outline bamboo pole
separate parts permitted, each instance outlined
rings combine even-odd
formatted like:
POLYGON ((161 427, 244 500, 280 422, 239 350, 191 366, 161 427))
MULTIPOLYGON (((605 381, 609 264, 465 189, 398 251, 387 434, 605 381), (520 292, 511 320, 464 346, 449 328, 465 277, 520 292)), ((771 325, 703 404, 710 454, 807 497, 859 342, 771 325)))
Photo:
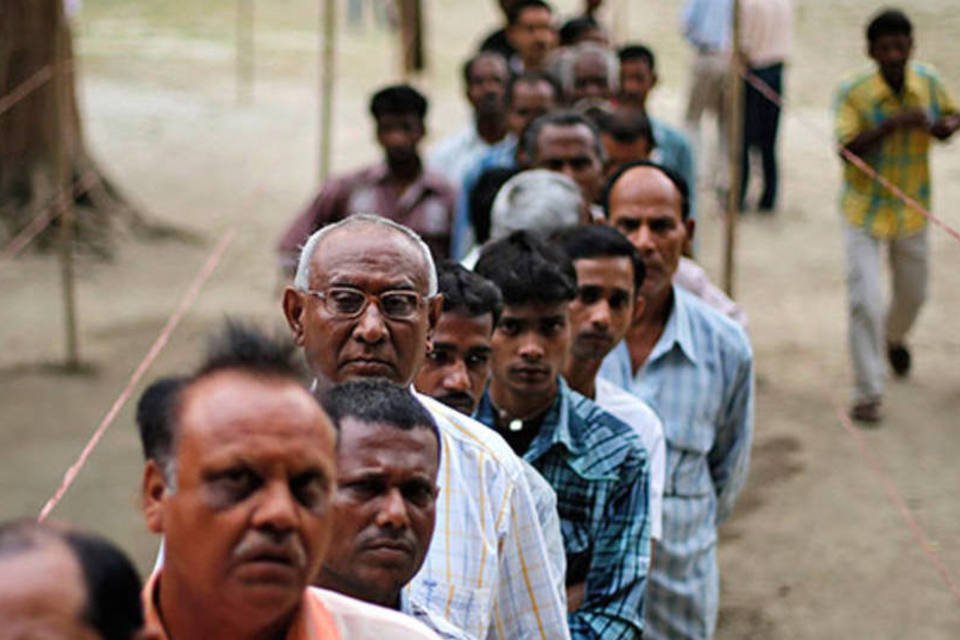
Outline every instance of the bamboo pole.
POLYGON ((738 219, 740 214, 741 166, 741 152, 743 141, 743 84, 739 73, 742 55, 740 38, 741 8, 739 0, 733 0, 732 37, 732 55, 728 80, 728 99, 727 103, 729 180, 727 196, 723 272, 723 280, 724 290, 728 296, 734 297, 735 266, 735 257, 738 219))
POLYGON ((319 91, 319 167, 318 175, 321 183, 326 180, 330 172, 332 142, 331 137, 333 117, 333 92, 335 81, 335 29, 336 13, 335 0, 324 0, 324 9, 322 13, 320 26, 321 38, 318 92, 319 91))
POLYGON ((68 84, 71 65, 67 58, 69 32, 62 2, 57 1, 55 10, 56 32, 54 51, 55 74, 53 80, 53 85, 56 107, 57 135, 56 179, 58 197, 57 202, 60 209, 59 224, 59 255, 61 268, 62 297, 64 313, 65 345, 65 368, 72 371, 80 368, 73 247, 75 231, 72 182, 72 155, 68 140, 71 130, 68 84))
POLYGON ((238 0, 237 4, 236 37, 236 98, 238 104, 248 104, 253 101, 255 70, 255 45, 254 41, 255 25, 255 7, 254 0, 238 0))

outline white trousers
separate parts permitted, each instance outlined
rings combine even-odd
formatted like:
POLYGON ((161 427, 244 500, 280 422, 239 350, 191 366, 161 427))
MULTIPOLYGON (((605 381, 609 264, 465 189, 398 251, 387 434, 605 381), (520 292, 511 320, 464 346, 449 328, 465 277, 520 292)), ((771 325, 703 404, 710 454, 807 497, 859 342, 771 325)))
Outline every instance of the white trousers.
POLYGON ((926 298, 928 274, 928 243, 926 227, 918 233, 889 240, 875 238, 862 229, 844 221, 844 238, 846 258, 846 276, 848 300, 848 338, 855 379, 854 402, 881 399, 885 377, 886 343, 902 343, 917 317, 926 298), (888 245, 892 292, 889 304, 884 308, 881 281, 881 244, 888 245))

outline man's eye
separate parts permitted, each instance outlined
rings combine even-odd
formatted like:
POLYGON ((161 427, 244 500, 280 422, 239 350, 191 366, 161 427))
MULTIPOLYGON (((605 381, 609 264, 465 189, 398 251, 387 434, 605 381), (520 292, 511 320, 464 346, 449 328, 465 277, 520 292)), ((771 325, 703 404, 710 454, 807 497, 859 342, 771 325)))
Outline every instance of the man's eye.
POLYGON ((485 366, 489 361, 489 353, 472 353, 467 356, 466 361, 467 366, 471 368, 485 366))
POLYGON ((616 221, 615 226, 625 234, 629 234, 635 232, 640 226, 639 221, 626 218, 621 218, 616 221))
POLYGON ((427 359, 432 363, 438 366, 443 366, 450 363, 452 358, 448 351, 440 350, 432 350, 427 353, 427 359))
POLYGON ((363 305, 365 298, 362 294, 356 291, 344 290, 334 290, 329 293, 329 298, 336 311, 342 313, 354 313, 363 305))
POLYGON ((599 288, 593 287, 581 287, 578 296, 581 302, 585 305, 592 305, 599 301, 601 293, 599 288))
POLYGON ((347 483, 340 486, 340 491, 345 493, 353 499, 360 502, 371 500, 384 492, 385 488, 382 481, 372 480, 363 480, 347 483))
POLYGON ((582 171, 587 169, 592 166, 592 162, 590 158, 585 157, 581 158, 576 158, 570 161, 570 165, 574 171, 582 171))
POLYGON ((509 320, 501 320, 498 326, 498 330, 509 336, 515 336, 519 334, 521 329, 520 323, 509 320))
POLYGON ((403 496, 406 501, 420 508, 428 507, 436 499, 436 490, 432 486, 422 482, 414 482, 404 485, 401 491, 403 496))
POLYGON ((259 488, 262 482, 261 478, 250 470, 243 468, 235 468, 226 470, 214 476, 208 483, 209 490, 214 502, 222 506, 233 504, 242 501, 259 488))
POLYGON ((676 227, 674 220, 670 218, 660 218, 662 219, 653 220, 650 224, 650 230, 656 233, 665 233, 670 231, 676 227))
POLYGON ((617 292, 609 297, 609 305, 611 309, 620 310, 626 307, 629 303, 630 299, 628 294, 623 292, 617 292))
POLYGON ((295 497, 305 508, 314 510, 323 506, 328 495, 328 483, 325 477, 316 473, 310 473, 294 478, 291 482, 291 491, 295 497))
POLYGON ((549 320, 546 320, 541 323, 541 333, 546 336, 553 336, 560 332, 565 327, 565 322, 561 319, 553 319, 549 320))

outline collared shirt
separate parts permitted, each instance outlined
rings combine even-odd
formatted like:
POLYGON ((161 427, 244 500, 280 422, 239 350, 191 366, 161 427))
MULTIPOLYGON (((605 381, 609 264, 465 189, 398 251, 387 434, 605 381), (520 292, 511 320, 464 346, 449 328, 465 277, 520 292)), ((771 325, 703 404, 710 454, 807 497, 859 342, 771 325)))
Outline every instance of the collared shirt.
POLYGON ((451 243, 451 257, 458 260, 464 257, 470 250, 475 241, 473 232, 470 205, 469 201, 470 193, 482 174, 489 169, 505 167, 504 168, 516 167, 517 138, 509 133, 504 139, 492 146, 466 171, 457 196, 451 243))
POLYGON ((470 640, 470 636, 464 631, 456 627, 451 623, 413 602, 410 599, 405 591, 401 591, 399 610, 403 613, 414 618, 432 630, 443 640, 470 640))
MULTIPOLYGON (((861 73, 841 85, 835 101, 835 136, 838 144, 845 145, 862 132, 873 128, 902 110, 916 108, 924 110, 931 122, 957 112, 957 107, 932 68, 919 63, 910 63, 907 69, 902 94, 895 94, 877 69, 861 73)), ((850 224, 863 229, 872 236, 885 239, 910 235, 919 231, 926 225, 926 218, 903 202, 884 187, 851 164, 844 163, 841 207, 850 224)), ((931 137, 928 131, 922 128, 894 130, 863 155, 863 159, 881 175, 926 207, 930 207, 931 190, 928 162, 928 153, 931 137)))
MULTIPOLYGON (((438 636, 413 618, 395 611, 367 603, 333 592, 312 587, 308 587, 304 592, 303 597, 285 636, 285 640, 436 640, 438 636)), ((160 640, 170 640, 161 620, 158 607, 160 573, 154 573, 145 586, 142 596, 146 628, 158 634, 160 640)))
POLYGON ((661 418, 667 443, 667 458, 663 510, 663 536, 657 547, 647 593, 645 638, 709 638, 713 636, 718 606, 718 572, 716 562, 716 527, 729 516, 747 475, 753 428, 753 359, 749 340, 739 325, 724 317, 681 288, 673 286, 673 307, 663 332, 639 372, 633 373, 628 350, 622 345, 610 353, 601 368, 600 374, 643 399, 661 418))
MULTIPOLYGON (((596 404, 572 390, 560 378, 557 398, 546 414, 524 457, 538 470, 556 491, 568 569, 567 584, 585 581, 585 595, 581 607, 569 615, 572 638, 638 638, 643 632, 642 611, 650 551, 649 480, 647 457, 639 438, 630 427, 599 408, 596 404)), ((493 428, 495 410, 486 391, 475 414, 480 422, 493 428)))
POLYGON ((728 50, 731 38, 732 16, 732 9, 731 0, 688 0, 682 9, 681 18, 681 24, 684 36, 691 45, 699 51, 706 53, 728 50))
POLYGON ((793 19, 792 0, 741 0, 741 51, 752 68, 761 68, 784 62, 789 55, 792 45, 793 19))
POLYGON ((690 218, 696 220, 696 167, 691 144, 685 134, 661 120, 653 117, 648 117, 656 146, 651 154, 651 160, 676 171, 686 182, 689 188, 690 218))
POLYGON ((424 395, 415 394, 435 418, 441 434, 441 458, 438 480, 441 490, 436 507, 436 528, 423 566, 405 590, 411 602, 452 623, 474 639, 499 638, 505 640, 520 638, 561 639, 569 637, 563 586, 556 579, 534 500, 521 461, 501 438, 472 419, 424 395))
POLYGON ((595 382, 596 390, 594 401, 603 409, 634 429, 646 450, 649 462, 650 482, 650 504, 651 538, 657 540, 661 539, 662 500, 665 466, 665 442, 661 421, 650 407, 637 397, 605 379, 598 377, 595 382))
POLYGON ((433 171, 445 177, 447 181, 459 191, 462 185, 466 174, 493 145, 484 140, 478 133, 475 122, 437 142, 428 154, 427 166, 433 171))
POLYGON ((430 247, 435 257, 442 258, 448 255, 455 196, 453 187, 441 176, 426 169, 398 198, 389 182, 389 170, 384 162, 350 173, 330 179, 311 203, 302 211, 285 232, 278 246, 281 267, 295 267, 301 246, 313 232, 325 225, 358 213, 374 213, 405 225, 418 233, 430 247))

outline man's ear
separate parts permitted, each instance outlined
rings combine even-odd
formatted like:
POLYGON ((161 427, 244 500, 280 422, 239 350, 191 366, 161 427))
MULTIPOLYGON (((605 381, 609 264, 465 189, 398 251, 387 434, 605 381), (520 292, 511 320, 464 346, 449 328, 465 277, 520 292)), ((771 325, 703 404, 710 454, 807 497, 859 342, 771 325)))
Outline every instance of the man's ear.
POLYGON ((163 517, 165 506, 165 500, 168 494, 166 479, 162 467, 154 460, 150 459, 145 464, 142 481, 141 507, 143 511, 146 523, 149 530, 155 533, 163 533, 163 517))
POLYGON ((643 315, 646 308, 646 300, 638 290, 635 295, 633 315, 631 319, 631 323, 639 321, 643 315))
POLYGON ((689 218, 682 222, 686 228, 686 238, 684 242, 683 251, 685 255, 691 255, 694 235, 696 225, 694 220, 689 218))
POLYGON ((427 351, 429 352, 432 348, 432 343, 436 328, 443 311, 443 303, 444 299, 443 294, 438 293, 428 301, 428 328, 426 336, 427 338, 427 351))
POLYGON ((293 335, 294 341, 297 346, 303 346, 304 336, 304 327, 303 316, 306 310, 305 297, 304 293, 292 287, 288 286, 284 291, 282 303, 285 317, 293 335))
POLYGON ((648 93, 658 84, 659 78, 658 74, 654 71, 652 71, 651 74, 651 81, 650 90, 648 90, 648 93))

